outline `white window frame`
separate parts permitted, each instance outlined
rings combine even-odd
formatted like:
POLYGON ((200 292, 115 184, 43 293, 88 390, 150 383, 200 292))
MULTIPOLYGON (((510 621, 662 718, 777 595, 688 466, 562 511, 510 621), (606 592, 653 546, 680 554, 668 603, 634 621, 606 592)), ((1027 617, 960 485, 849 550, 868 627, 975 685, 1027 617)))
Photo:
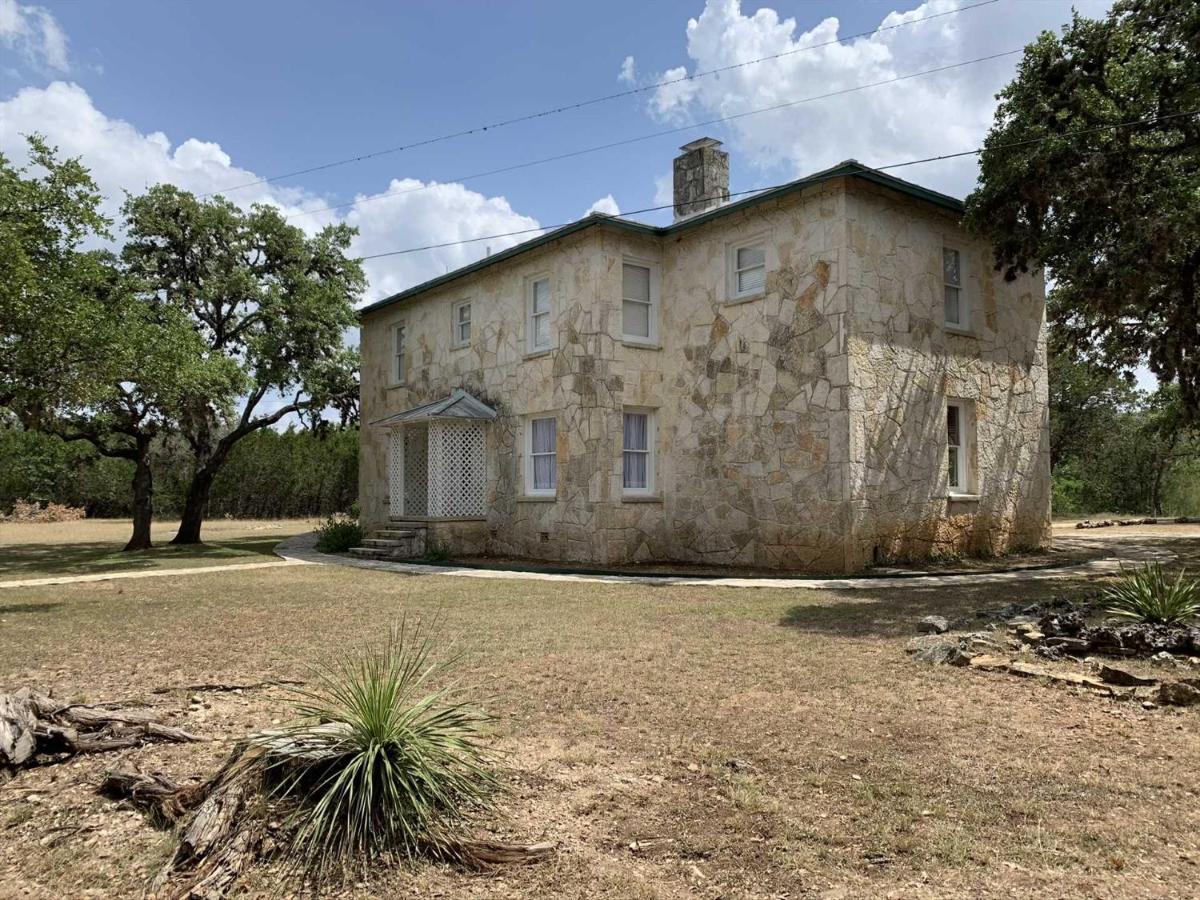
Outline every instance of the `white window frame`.
POLYGON ((525 449, 525 495, 531 497, 555 497, 557 493, 557 415, 553 413, 546 414, 540 413, 527 416, 525 420, 525 437, 524 441, 525 449), (536 454, 536 456, 552 456, 554 461, 554 487, 537 489, 534 476, 535 468, 534 462, 533 439, 534 422, 548 420, 554 422, 555 441, 553 450, 536 454))
POLYGON ((401 385, 405 383, 411 363, 409 354, 407 350, 407 322, 402 320, 393 324, 390 329, 391 341, 391 372, 393 385, 401 385))
POLYGON ((657 264, 645 259, 627 256, 622 258, 621 283, 621 323, 622 340, 627 343, 654 345, 658 344, 659 325, 658 324, 660 303, 659 294, 659 269, 657 264), (644 336, 627 333, 625 329, 624 308, 626 302, 642 303, 640 300, 625 298, 624 293, 624 266, 633 266, 648 269, 649 275, 648 330, 648 335, 644 336))
POLYGON ((622 494, 629 497, 641 497, 654 495, 656 488, 657 455, 656 450, 656 410, 638 407, 624 407, 622 411, 621 448, 621 462, 622 494), (625 450, 625 415, 644 415, 646 419, 646 433, 647 447, 646 451, 625 450), (644 452, 646 456, 646 486, 641 488, 626 487, 624 483, 625 477, 624 463, 626 452, 644 452))
POLYGON ((766 282, 769 269, 769 262, 768 243, 762 235, 754 238, 728 245, 727 252, 727 287, 729 302, 738 302, 752 299, 766 295, 766 282), (737 263, 739 250, 761 249, 763 253, 763 283, 760 288, 749 291, 739 291, 739 274, 749 269, 739 269, 737 263))
POLYGON ((526 279, 526 312, 525 323, 527 352, 531 354, 543 353, 553 349, 555 341, 553 322, 555 305, 554 298, 553 283, 548 273, 540 273, 526 279), (543 313, 535 313, 534 308, 535 285, 543 281, 547 283, 547 311, 543 313), (536 317, 543 315, 547 316, 547 343, 543 345, 536 344, 536 317))
POLYGON ((943 242, 942 253, 939 262, 941 267, 943 291, 942 315, 944 326, 947 330, 958 332, 970 332, 971 313, 967 287, 967 274, 965 262, 966 257, 961 247, 949 242, 943 242), (945 290, 952 287, 958 290, 959 322, 952 322, 945 317, 945 290), (954 284, 945 280, 945 256, 947 252, 957 253, 959 284, 954 284))
POLYGON ((974 475, 971 464, 970 446, 973 441, 974 421, 970 402, 961 399, 951 398, 946 401, 946 439, 947 491, 949 496, 973 496, 974 488, 974 475), (958 445, 950 444, 949 425, 949 412, 952 409, 957 411, 958 445), (950 470, 950 454, 954 455, 957 480, 952 480, 950 470))
POLYGON ((451 312, 452 348, 462 348, 470 345, 473 332, 472 303, 470 299, 466 299, 453 304, 451 312), (465 321, 460 320, 461 313, 465 308, 467 312, 467 317, 465 321), (464 339, 461 333, 463 324, 467 326, 467 335, 464 339))

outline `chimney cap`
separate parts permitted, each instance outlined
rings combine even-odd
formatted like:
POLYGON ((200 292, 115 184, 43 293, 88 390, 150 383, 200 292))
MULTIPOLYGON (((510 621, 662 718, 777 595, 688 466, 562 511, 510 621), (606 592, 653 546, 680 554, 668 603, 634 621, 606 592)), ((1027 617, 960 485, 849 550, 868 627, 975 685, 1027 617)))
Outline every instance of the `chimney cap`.
POLYGON ((702 137, 680 147, 680 150, 687 152, 703 149, 720 147, 723 141, 708 137, 702 137))

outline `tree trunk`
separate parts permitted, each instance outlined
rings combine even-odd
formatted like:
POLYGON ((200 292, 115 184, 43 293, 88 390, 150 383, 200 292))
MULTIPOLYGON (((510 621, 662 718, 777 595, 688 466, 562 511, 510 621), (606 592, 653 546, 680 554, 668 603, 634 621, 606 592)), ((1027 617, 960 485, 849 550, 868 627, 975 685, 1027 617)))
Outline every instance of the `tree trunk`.
POLYGON ((150 437, 141 435, 136 438, 135 459, 135 470, 132 482, 133 494, 133 533, 123 551, 143 550, 151 547, 151 527, 153 511, 153 477, 149 459, 150 437))
POLYGON ((201 544, 201 530, 212 486, 220 464, 219 459, 215 457, 195 472, 187 491, 181 522, 177 533, 170 543, 175 545, 201 544))

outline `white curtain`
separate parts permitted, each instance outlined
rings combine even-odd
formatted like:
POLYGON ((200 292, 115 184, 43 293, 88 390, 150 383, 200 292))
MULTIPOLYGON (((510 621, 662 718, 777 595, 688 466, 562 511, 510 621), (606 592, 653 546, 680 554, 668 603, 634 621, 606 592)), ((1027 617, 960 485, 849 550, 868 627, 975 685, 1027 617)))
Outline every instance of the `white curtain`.
POLYGON ((648 444, 648 416, 643 413, 625 413, 624 421, 623 486, 628 489, 643 489, 647 487, 649 449, 648 444))
POLYGON ((535 490, 551 490, 556 488, 556 420, 551 418, 532 420, 531 446, 533 462, 533 486, 535 490))

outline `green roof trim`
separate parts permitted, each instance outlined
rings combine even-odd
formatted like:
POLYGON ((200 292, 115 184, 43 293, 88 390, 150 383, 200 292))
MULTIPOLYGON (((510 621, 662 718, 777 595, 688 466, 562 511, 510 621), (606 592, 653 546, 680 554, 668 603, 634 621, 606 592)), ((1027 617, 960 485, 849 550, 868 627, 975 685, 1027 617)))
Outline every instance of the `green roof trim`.
POLYGON ((665 226, 655 226, 607 215, 596 213, 414 286, 363 307, 358 313, 359 317, 432 290, 514 257, 595 226, 602 226, 646 236, 663 237, 686 231, 709 222, 841 177, 855 177, 959 214, 964 211, 964 203, 958 199, 887 174, 850 159, 830 168, 665 226))

